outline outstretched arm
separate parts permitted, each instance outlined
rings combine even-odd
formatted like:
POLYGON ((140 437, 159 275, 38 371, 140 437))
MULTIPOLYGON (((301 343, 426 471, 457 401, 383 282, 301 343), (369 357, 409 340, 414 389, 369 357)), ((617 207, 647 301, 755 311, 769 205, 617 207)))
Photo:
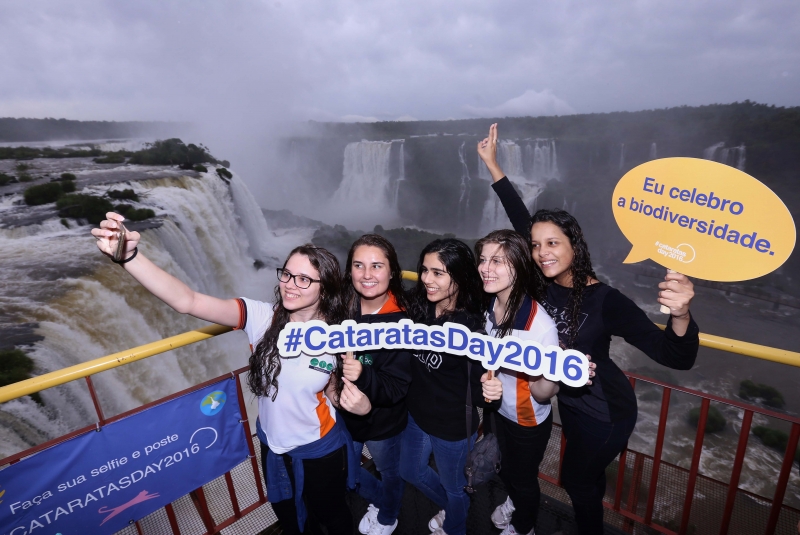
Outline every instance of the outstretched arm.
MULTIPOLYGON (((221 299, 197 292, 178 279, 155 265, 139 251, 135 258, 121 265, 128 273, 150 292, 178 312, 191 315, 204 320, 228 326, 237 326, 240 319, 239 307, 234 299, 221 299)), ((102 221, 99 228, 92 229, 92 233, 97 239, 97 246, 105 255, 112 256, 117 244, 118 229, 124 219, 121 215, 109 211, 106 220, 102 221)), ((139 232, 127 232, 124 257, 128 259, 132 257, 140 239, 139 232)))

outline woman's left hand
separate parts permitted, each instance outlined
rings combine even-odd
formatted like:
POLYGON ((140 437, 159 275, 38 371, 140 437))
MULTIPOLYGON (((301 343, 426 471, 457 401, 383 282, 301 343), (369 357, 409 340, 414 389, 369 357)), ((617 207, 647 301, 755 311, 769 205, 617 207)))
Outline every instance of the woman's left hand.
POLYGON ((682 274, 674 272, 668 272, 665 277, 665 281, 658 284, 660 289, 658 302, 668 307, 672 316, 677 317, 685 316, 688 314, 691 301, 694 296, 693 285, 689 278, 682 274))
POLYGON ((502 395, 502 383, 495 375, 490 380, 488 371, 481 376, 482 389, 483 397, 489 401, 495 401, 501 399, 502 395))
POLYGON ((346 378, 343 378, 344 386, 339 401, 340 406, 344 409, 353 414, 360 415, 365 415, 369 413, 372 407, 368 398, 350 381, 346 378))

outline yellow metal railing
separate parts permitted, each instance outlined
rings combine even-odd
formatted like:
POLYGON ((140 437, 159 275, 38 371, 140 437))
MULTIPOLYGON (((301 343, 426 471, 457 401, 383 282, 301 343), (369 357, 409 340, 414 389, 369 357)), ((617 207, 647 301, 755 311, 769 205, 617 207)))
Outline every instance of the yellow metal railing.
MULTIPOLYGON (((134 362, 174 349, 229 332, 232 328, 213 324, 208 326, 93 360, 55 371, 0 388, 0 403, 89 376, 104 371, 134 362)), ((707 334, 700 333, 700 344, 705 347, 721 350, 792 366, 800 367, 800 353, 707 334)), ((416 272, 403 271, 402 276, 404 280, 417 281, 416 272)), ((660 328, 665 329, 664 325, 657 324, 660 328)))

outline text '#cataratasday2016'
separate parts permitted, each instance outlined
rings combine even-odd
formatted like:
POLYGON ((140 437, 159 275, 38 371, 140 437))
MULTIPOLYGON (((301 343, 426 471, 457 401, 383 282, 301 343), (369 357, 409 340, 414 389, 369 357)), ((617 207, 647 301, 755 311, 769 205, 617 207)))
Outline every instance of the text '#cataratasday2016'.
POLYGON ((466 356, 481 362, 485 369, 495 370, 501 368, 522 372, 534 376, 542 375, 548 380, 561 382, 569 386, 583 386, 589 380, 589 359, 583 354, 574 350, 564 350, 557 346, 544 346, 536 342, 511 336, 499 338, 473 332, 462 325, 447 322, 443 326, 416 324, 406 318, 395 323, 381 323, 359 324, 352 320, 346 320, 340 325, 329 325, 321 321, 291 322, 284 327, 279 336, 278 343, 280 354, 285 357, 293 357, 301 354, 314 355, 383 349, 402 349, 444 352, 466 356))

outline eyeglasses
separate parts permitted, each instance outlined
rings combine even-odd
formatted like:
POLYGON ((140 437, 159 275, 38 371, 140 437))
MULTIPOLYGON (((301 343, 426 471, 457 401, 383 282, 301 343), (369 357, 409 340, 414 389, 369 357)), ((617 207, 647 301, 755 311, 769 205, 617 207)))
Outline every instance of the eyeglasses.
POLYGON ((301 289, 308 289, 312 283, 319 283, 322 281, 313 279, 304 275, 294 275, 282 268, 276 268, 277 276, 280 282, 284 283, 288 283, 290 279, 293 279, 296 286, 301 289))

